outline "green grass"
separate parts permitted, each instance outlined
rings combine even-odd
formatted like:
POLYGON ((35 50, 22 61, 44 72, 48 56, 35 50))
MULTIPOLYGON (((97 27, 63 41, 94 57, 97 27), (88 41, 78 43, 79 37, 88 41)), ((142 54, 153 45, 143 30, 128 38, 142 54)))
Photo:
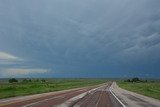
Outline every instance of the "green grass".
POLYGON ((152 97, 160 100, 160 82, 152 82, 142 83, 138 83, 126 82, 118 81, 117 83, 121 88, 131 91, 141 94, 142 94, 146 96, 152 97))
POLYGON ((26 95, 35 94, 47 92, 50 92, 63 90, 75 88, 89 86, 100 84, 106 82, 106 80, 102 79, 48 79, 47 82, 29 82, 25 83, 21 82, 17 83, 7 83, 7 80, 3 82, 0 82, 0 98, 5 98, 17 96, 21 96, 26 95))

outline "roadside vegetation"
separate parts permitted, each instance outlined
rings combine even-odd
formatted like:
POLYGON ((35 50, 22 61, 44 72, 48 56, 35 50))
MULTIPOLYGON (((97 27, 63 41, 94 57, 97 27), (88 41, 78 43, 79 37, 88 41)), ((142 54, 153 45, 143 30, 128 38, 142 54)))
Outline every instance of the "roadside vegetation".
POLYGON ((35 94, 47 92, 50 92, 63 90, 75 88, 89 86, 100 84, 106 82, 106 80, 104 79, 17 79, 14 78, 10 79, 0 80, 0 98, 6 98, 10 97, 19 96, 35 94))
POLYGON ((134 79, 130 79, 123 81, 118 81, 117 83, 121 88, 131 91, 141 94, 142 94, 146 96, 152 97, 160 100, 160 81, 146 80, 141 79, 137 78, 132 78, 134 79))

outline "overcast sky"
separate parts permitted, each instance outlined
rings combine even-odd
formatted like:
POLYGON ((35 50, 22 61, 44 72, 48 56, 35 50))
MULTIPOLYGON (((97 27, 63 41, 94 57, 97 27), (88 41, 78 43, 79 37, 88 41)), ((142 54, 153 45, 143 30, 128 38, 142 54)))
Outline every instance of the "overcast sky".
POLYGON ((160 78, 160 0, 0 0, 0 77, 135 77, 133 76, 152 78, 160 78))

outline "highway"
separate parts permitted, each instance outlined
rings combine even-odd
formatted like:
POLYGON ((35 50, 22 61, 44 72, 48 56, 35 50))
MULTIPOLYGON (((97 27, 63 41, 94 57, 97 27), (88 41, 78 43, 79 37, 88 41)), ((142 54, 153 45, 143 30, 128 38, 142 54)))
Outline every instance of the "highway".
POLYGON ((84 97, 79 99, 80 100, 75 101, 70 105, 68 106, 71 107, 122 107, 122 105, 114 98, 110 92, 110 90, 109 89, 112 83, 113 82, 109 82, 105 85, 92 90, 88 93, 84 97))
POLYGON ((37 96, 30 97, 27 99, 25 100, 22 96, 22 98, 23 99, 19 98, 12 100, 0 101, 0 107, 121 107, 121 104, 114 98, 113 97, 109 90, 110 85, 111 87, 112 82, 107 82, 107 83, 97 87, 94 87, 82 88, 66 91, 62 91, 58 93, 44 95, 43 97, 43 94, 37 97, 37 96))
POLYGON ((107 82, 107 83, 99 85, 99 86, 86 87, 73 89, 62 91, 46 93, 34 95, 17 97, 5 99, 1 99, 0 102, 0 107, 160 107, 160 102, 159 100, 148 97, 132 92, 122 89, 121 88, 117 86, 115 82, 107 82))
POLYGON ((48 96, 44 95, 43 97, 43 95, 39 97, 32 98, 32 97, 26 100, 24 100, 20 101, 16 99, 12 101, 4 102, 0 103, 0 107, 52 107, 61 103, 62 103, 70 98, 80 94, 82 93, 90 90, 90 88, 81 88, 83 89, 78 89, 65 92, 55 93, 52 95, 46 95, 48 96))

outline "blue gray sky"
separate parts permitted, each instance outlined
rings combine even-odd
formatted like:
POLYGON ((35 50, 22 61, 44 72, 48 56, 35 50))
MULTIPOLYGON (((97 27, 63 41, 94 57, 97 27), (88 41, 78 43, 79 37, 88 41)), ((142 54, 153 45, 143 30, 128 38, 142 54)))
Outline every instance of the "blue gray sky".
POLYGON ((160 0, 1 0, 0 3, 0 78, 9 77, 108 77, 112 78, 119 77, 135 77, 135 76, 147 78, 160 78, 160 0))

